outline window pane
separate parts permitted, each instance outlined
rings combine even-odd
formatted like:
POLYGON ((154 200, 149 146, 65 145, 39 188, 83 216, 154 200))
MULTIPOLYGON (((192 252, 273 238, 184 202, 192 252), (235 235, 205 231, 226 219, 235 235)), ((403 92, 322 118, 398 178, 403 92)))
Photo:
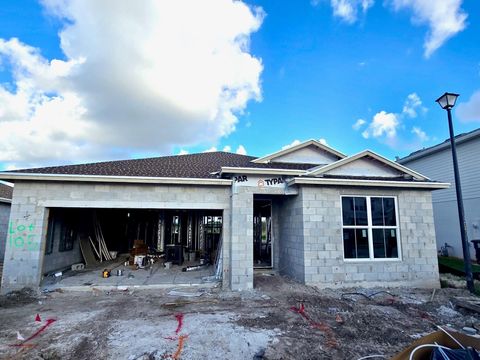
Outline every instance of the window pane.
POLYGON ((347 258, 356 258, 355 234, 355 229, 343 229, 344 249, 344 257, 347 258))
POLYGON ((355 197, 354 199, 355 211, 355 225, 366 225, 368 224, 367 215, 367 207, 366 198, 360 197, 355 197))
POLYGON ((343 221, 343 225, 355 225, 354 218, 354 206, 353 197, 342 197, 342 205, 343 221))
POLYGON ((357 254, 357 258, 369 258, 368 234, 368 229, 355 229, 356 236, 357 254))
POLYGON ((397 235, 395 229, 373 229, 373 236, 374 258, 398 258, 398 252, 397 235))
POLYGON ((386 257, 385 246, 385 237, 384 229, 373 229, 373 239, 374 257, 377 258, 384 258, 386 257))
POLYGON ((386 251, 386 257, 389 258, 398 258, 398 248, 397 233, 395 229, 384 229, 385 233, 386 251))
POLYGON ((45 254, 50 254, 53 252, 54 236, 54 223, 55 225, 54 217, 52 216, 50 216, 48 224, 47 237, 46 245, 45 250, 45 254))
POLYGON ((383 205, 382 198, 373 198, 372 196, 371 201, 372 222, 373 227, 374 226, 382 226, 384 225, 383 212, 383 205))
POLYGON ((396 226, 396 220, 395 207, 394 198, 383 198, 383 204, 384 220, 385 226, 396 226))

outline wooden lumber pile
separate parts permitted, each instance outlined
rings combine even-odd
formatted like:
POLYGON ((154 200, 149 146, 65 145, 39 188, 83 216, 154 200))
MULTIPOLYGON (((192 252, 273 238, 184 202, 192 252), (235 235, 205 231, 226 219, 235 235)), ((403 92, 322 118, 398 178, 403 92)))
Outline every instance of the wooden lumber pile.
POLYGON ((94 225, 95 237, 95 238, 97 245, 95 245, 95 241, 90 237, 89 236, 90 243, 95 253, 101 262, 104 260, 111 260, 113 259, 109 252, 104 239, 102 230, 99 222, 95 219, 94 225))
POLYGON ((480 314, 480 299, 472 297, 456 297, 458 298, 453 298, 452 301, 457 307, 460 307, 465 308, 469 310, 474 311, 480 314))

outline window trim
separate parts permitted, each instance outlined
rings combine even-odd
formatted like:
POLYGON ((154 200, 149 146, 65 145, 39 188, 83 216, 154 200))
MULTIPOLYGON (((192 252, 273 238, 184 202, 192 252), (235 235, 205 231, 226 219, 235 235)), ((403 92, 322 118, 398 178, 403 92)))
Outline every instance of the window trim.
POLYGON ((341 212, 340 212, 342 232, 342 254, 344 262, 398 262, 402 261, 401 239, 399 218, 398 203, 398 197, 395 195, 370 195, 348 194, 340 195, 340 204, 341 212), (369 258, 345 258, 345 242, 343 236, 343 229, 346 228, 355 229, 360 228, 364 228, 367 227, 369 258), (395 229, 397 236, 397 257, 393 258, 374 258, 373 237, 373 229, 395 229), (366 198, 367 212, 367 225, 343 225, 343 203, 342 199, 345 197, 357 197, 366 198), (393 198, 394 200, 396 226, 385 226, 373 225, 371 209, 371 198, 393 198))

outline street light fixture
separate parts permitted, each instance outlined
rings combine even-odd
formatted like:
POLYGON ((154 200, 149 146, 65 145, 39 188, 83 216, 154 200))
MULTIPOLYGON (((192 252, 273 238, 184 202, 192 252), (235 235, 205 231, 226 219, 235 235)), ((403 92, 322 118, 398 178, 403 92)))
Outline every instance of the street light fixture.
POLYGON ((452 119, 451 110, 454 106, 459 95, 457 94, 447 92, 440 97, 435 101, 445 110, 447 110, 449 127, 451 147, 452 153, 456 191, 461 236, 467 286, 468 290, 472 293, 474 292, 474 286, 470 254, 467 231, 467 227, 465 219, 463 202, 458 164, 455 140, 452 119))

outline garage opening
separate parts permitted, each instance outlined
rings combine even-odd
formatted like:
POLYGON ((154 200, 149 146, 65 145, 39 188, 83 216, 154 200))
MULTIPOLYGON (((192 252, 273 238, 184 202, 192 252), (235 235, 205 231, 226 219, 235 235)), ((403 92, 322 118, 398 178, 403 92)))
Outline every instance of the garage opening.
POLYGON ((46 284, 62 282, 65 287, 70 283, 78 285, 121 283, 140 283, 144 285, 162 283, 185 283, 200 282, 221 277, 221 247, 223 223, 223 210, 145 209, 91 209, 69 208, 50 208, 43 267, 46 284))

